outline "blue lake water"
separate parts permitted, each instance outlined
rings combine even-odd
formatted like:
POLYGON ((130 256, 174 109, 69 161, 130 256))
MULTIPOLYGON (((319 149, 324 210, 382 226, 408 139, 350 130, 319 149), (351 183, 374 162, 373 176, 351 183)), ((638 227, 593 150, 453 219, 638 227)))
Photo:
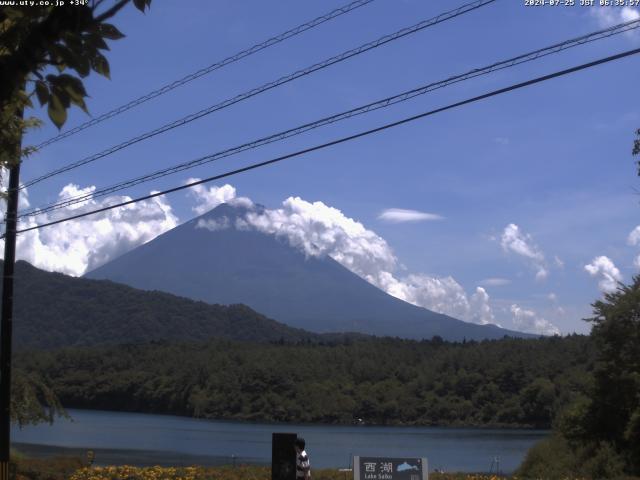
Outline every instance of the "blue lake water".
POLYGON ((96 451, 96 463, 101 464, 169 465, 250 463, 269 464, 271 457, 271 434, 276 431, 297 433, 305 438, 313 468, 349 468, 352 456, 427 457, 430 471, 436 468, 451 471, 481 472, 496 471, 496 459, 502 472, 509 473, 516 469, 531 446, 548 435, 549 431, 529 430, 409 427, 350 426, 241 423, 204 420, 173 416, 84 410, 68 410, 74 421, 58 420, 52 425, 29 426, 21 430, 14 426, 12 440, 18 449, 30 454, 45 455, 64 453, 84 454, 87 449, 96 451))

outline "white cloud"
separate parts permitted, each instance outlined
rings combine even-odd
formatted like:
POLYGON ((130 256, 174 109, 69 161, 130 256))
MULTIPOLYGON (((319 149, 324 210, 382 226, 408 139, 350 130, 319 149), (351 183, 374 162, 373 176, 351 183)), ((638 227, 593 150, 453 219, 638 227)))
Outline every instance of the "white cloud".
POLYGON ((211 231, 215 231, 224 230, 230 228, 231 224, 229 218, 225 216, 221 217, 223 218, 215 219, 211 218, 207 219, 199 219, 196 225, 196 228, 201 228, 206 229, 211 231))
POLYGON ((605 256, 600 256, 595 258, 590 264, 585 265, 585 270, 593 277, 599 276, 601 277, 598 285, 601 291, 606 293, 615 291, 617 289, 618 283, 622 281, 622 276, 619 270, 615 265, 612 260, 605 256))
POLYGON ((300 249, 310 255, 329 255, 343 265, 369 281, 373 280, 381 270, 389 271, 395 268, 398 261, 386 241, 373 232, 367 229, 360 223, 344 215, 340 210, 326 205, 322 202, 308 202, 298 197, 290 197, 283 202, 281 209, 267 209, 262 212, 253 211, 247 213, 245 218, 249 225, 262 232, 287 238, 291 245, 300 249))
MULTIPOLYGON (((634 246, 638 246, 640 243, 640 225, 634 228, 629 234, 627 240, 628 244, 634 246)), ((640 270, 640 254, 634 260, 634 266, 640 270)))
POLYGON ((563 260, 556 255, 555 257, 554 255, 554 263, 557 268, 562 269, 563 269, 565 265, 563 260))
POLYGON ((440 215, 412 210, 392 208, 390 209, 385 209, 379 214, 378 219, 394 223, 428 221, 441 220, 445 217, 440 216, 440 215))
POLYGON ((544 255, 540 249, 534 244, 531 236, 522 232, 518 225, 511 223, 505 227, 500 239, 502 248, 507 252, 515 253, 528 259, 536 271, 536 280, 544 280, 548 275, 548 271, 544 255))
POLYGON ((601 27, 605 28, 619 24, 637 20, 640 18, 640 12, 636 9, 626 6, 622 8, 604 7, 595 7, 590 10, 591 15, 593 15, 601 27))
POLYGON ((559 329, 549 321, 539 316, 532 310, 528 310, 521 307, 516 304, 512 304, 510 308, 514 325, 520 330, 532 333, 546 335, 559 335, 560 333, 559 329))
POLYGON ((637 246, 640 242, 640 226, 636 226, 629 234, 627 240, 628 244, 633 246, 637 246))
MULTIPOLYGON (((152 199, 67 222, 19 234, 17 239, 16 258, 27 261, 39 268, 78 276, 110 260, 176 226, 179 222, 163 195, 152 199)), ((85 202, 73 206, 27 218, 19 223, 19 229, 30 227, 122 202, 131 199, 126 196, 113 196, 98 200, 89 197, 85 202)), ((59 194, 59 200, 93 192, 95 187, 82 188, 70 183, 59 194)), ((26 188, 22 193, 28 197, 26 188)))
POLYGON ((489 278, 487 278, 480 281, 479 284, 483 286, 503 286, 507 285, 511 283, 511 280, 503 278, 493 277, 489 278))
MULTIPOLYGON (((215 230, 223 228, 252 229, 282 237, 309 255, 328 255, 353 272, 392 295, 414 304, 464 320, 482 324, 495 322, 487 292, 479 286, 470 296, 451 276, 439 277, 422 274, 398 274, 402 269, 394 253, 386 241, 357 221, 344 215, 340 210, 328 206, 321 202, 309 202, 297 197, 288 198, 278 209, 259 209, 247 198, 238 197, 231 184, 220 187, 195 187, 195 192, 188 194, 199 203, 193 210, 198 214, 224 202, 247 207, 247 212, 232 225, 231 220, 223 218, 213 222, 203 218, 196 226, 215 230)), ((18 258, 26 260, 40 268, 75 275, 81 275, 177 226, 178 220, 164 196, 18 235, 18 258)), ((101 199, 89 198, 82 204, 30 218, 20 224, 22 228, 32 226, 129 200, 127 196, 114 196, 101 199)), ((84 188, 71 184, 64 187, 59 195, 59 200, 93 192, 94 186, 84 188)))
MULTIPOLYGON (((220 187, 216 186, 207 187, 205 184, 199 184, 188 189, 188 194, 196 201, 196 205, 192 209, 197 215, 201 215, 223 203, 227 203, 236 198, 236 190, 233 186, 226 184, 220 187)), ((195 182, 201 180, 197 178, 190 178, 184 183, 186 184, 195 182)))
POLYGON ((248 212, 240 225, 236 221, 236 228, 253 228, 261 232, 286 238, 290 244, 313 256, 328 255, 341 264, 364 279, 391 295, 413 304, 441 313, 447 314, 463 320, 479 323, 495 323, 486 291, 480 288, 469 298, 462 287, 451 277, 437 277, 421 274, 411 274, 398 277, 395 272, 401 269, 396 256, 386 241, 360 223, 346 216, 339 210, 319 202, 310 203, 298 197, 290 197, 277 209, 248 212))
MULTIPOLYGON (((640 12, 636 9, 626 6, 621 8, 617 7, 595 6, 589 9, 590 14, 596 21, 601 28, 607 28, 616 25, 640 19, 640 12)), ((638 30, 629 30, 623 34, 632 40, 638 38, 638 30)))
POLYGON ((481 287, 476 287, 476 292, 471 296, 470 303, 471 310, 475 323, 484 324, 497 324, 490 305, 490 298, 485 289, 481 287))

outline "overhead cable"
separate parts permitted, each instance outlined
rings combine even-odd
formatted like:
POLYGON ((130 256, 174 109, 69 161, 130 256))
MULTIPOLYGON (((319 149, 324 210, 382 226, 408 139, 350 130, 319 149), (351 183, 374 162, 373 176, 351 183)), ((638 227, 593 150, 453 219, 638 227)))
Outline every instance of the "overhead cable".
POLYGON ((205 164, 295 136, 311 130, 412 99, 417 96, 460 82, 525 63, 581 45, 640 28, 640 19, 617 25, 558 43, 530 52, 463 73, 379 100, 290 129, 208 155, 166 168, 93 191, 70 197, 44 207, 34 208, 20 213, 18 218, 33 216, 68 207, 85 201, 91 198, 96 198, 205 164))
POLYGON ((73 135, 123 113, 144 103, 199 78, 286 40, 349 12, 373 2, 375 0, 357 0, 289 30, 228 57, 176 80, 118 107, 113 109, 67 131, 59 134, 37 145, 36 149, 40 149, 73 135))
POLYGON ((182 126, 215 112, 287 83, 376 48, 427 28, 454 18, 492 3, 497 0, 477 0, 423 21, 372 41, 308 67, 284 76, 253 89, 196 112, 135 137, 97 153, 74 162, 28 181, 23 184, 21 188, 29 187, 37 183, 105 157, 137 143, 182 126))
POLYGON ((640 47, 617 54, 532 79, 512 85, 442 107, 409 117, 368 130, 268 160, 250 165, 203 179, 126 201, 52 221, 18 230, 16 233, 20 234, 92 215, 113 209, 129 205, 186 189, 270 165, 306 154, 367 136, 449 110, 473 103, 482 100, 546 81, 627 57, 640 53, 640 47))

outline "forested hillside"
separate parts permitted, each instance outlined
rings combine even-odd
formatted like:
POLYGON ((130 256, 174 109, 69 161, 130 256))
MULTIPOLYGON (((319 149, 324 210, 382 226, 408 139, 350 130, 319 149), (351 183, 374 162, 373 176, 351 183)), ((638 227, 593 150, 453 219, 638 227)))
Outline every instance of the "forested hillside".
POLYGON ((587 372, 593 365, 593 348, 587 336, 569 336, 528 340, 522 339, 477 342, 447 343, 437 339, 422 342, 394 339, 372 339, 331 344, 263 344, 217 341, 206 343, 173 343, 66 349, 59 351, 23 353, 16 358, 15 364, 40 373, 46 377, 66 407, 103 409, 174 414, 208 418, 265 421, 345 423, 389 424, 508 426, 549 427, 555 414, 587 386, 587 372))
POLYGON ((76 278, 61 274, 42 271, 20 260, 16 265, 15 307, 14 314, 14 342, 17 348, 54 348, 66 346, 88 346, 101 344, 141 343, 157 340, 167 340, 200 341, 215 338, 255 341, 321 339, 325 337, 287 326, 264 316, 243 305, 212 305, 157 291, 144 291, 111 282, 76 278))

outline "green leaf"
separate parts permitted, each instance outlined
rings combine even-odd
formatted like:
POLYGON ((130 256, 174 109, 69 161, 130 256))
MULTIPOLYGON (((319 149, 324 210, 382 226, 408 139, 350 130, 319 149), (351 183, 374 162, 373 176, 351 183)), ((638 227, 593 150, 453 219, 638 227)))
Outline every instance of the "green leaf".
POLYGON ((90 72, 90 63, 88 59, 81 55, 73 65, 72 68, 74 68, 82 78, 87 77, 90 72))
POLYGON ((51 120, 57 127, 59 130, 63 126, 67 118, 67 113, 60 99, 56 94, 52 94, 50 98, 48 109, 48 114, 51 120))
POLYGON ((110 50, 108 45, 100 35, 96 34, 88 34, 83 37, 86 45, 93 47, 93 50, 99 49, 104 50, 110 50))
POLYGON ((98 53, 93 58, 91 62, 93 70, 102 75, 110 79, 110 71, 109 64, 106 58, 102 54, 98 53))
POLYGON ((144 13, 145 9, 150 6, 151 0, 133 0, 134 6, 139 10, 144 13))
POLYGON ((17 93, 18 97, 24 106, 33 107, 30 96, 27 92, 23 90, 19 90, 17 93))
POLYGON ((47 85, 44 81, 38 80, 35 85, 35 90, 36 94, 41 106, 43 106, 48 102, 49 98, 49 90, 47 85))
POLYGON ((73 53, 77 55, 81 55, 84 53, 83 42, 82 37, 74 33, 66 33, 64 36, 64 41, 66 45, 73 53))
POLYGON ((125 35, 120 32, 116 27, 107 23, 103 23, 98 26, 98 31, 102 37, 113 40, 117 40, 125 37, 125 35))
POLYGON ((67 91, 63 89, 60 85, 55 85, 52 89, 52 96, 56 96, 58 98, 65 109, 69 108, 71 104, 71 98, 67 91))
POLYGON ((68 75, 61 75, 58 80, 58 85, 62 88, 64 93, 68 96, 70 102, 79 107, 86 113, 89 113, 83 97, 88 96, 81 80, 75 77, 68 75))

